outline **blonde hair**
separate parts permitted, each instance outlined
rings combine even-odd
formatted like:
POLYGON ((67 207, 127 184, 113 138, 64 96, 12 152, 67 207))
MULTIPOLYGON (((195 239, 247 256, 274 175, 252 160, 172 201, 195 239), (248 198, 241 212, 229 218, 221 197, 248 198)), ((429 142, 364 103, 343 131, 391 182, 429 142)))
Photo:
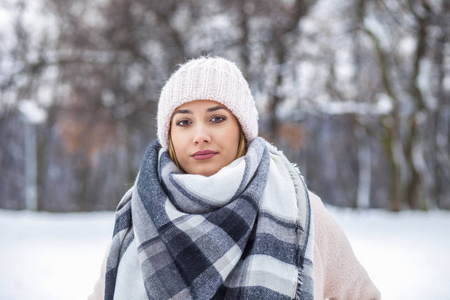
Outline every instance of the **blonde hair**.
MULTIPOLYGON (((246 145, 247 147, 246 142, 245 135, 243 131, 239 125, 240 134, 237 152, 236 159, 245 155, 247 150, 246 145)), ((169 131, 169 149, 168 147, 169 154, 171 158, 178 168, 182 173, 186 173, 182 168, 179 163, 178 158, 177 160, 176 154, 171 137, 170 133, 170 129, 169 131)))

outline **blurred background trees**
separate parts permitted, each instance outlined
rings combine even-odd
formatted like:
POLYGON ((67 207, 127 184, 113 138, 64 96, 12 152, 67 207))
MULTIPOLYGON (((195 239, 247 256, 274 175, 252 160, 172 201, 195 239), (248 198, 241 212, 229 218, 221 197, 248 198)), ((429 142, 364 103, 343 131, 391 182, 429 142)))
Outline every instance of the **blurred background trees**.
POLYGON ((260 134, 277 145, 297 164, 307 178, 310 189, 320 195, 324 201, 341 206, 382 208, 397 211, 403 209, 450 209, 450 2, 442 0, 354 0, 345 2, 330 0, 191 0, 187 1, 125 0, 42 0, 38 1, 4 0, 0 2, 0 145, 0 208, 23 209, 29 206, 34 194, 38 210, 57 211, 77 211, 114 209, 123 194, 133 183, 146 147, 156 136, 156 106, 162 86, 179 64, 200 55, 220 55, 236 62, 248 80, 260 113, 260 134), (24 172, 34 156, 36 173, 24 172), (33 131, 36 139, 35 147, 29 141, 33 131))

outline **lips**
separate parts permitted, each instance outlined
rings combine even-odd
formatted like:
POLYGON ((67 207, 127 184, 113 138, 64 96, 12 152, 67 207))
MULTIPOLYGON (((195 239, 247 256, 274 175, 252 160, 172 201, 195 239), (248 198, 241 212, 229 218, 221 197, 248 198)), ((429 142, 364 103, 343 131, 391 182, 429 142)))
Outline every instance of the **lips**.
POLYGON ((191 156, 193 159, 200 160, 204 160, 209 159, 215 156, 219 152, 208 150, 204 150, 202 151, 198 151, 192 154, 191 156))

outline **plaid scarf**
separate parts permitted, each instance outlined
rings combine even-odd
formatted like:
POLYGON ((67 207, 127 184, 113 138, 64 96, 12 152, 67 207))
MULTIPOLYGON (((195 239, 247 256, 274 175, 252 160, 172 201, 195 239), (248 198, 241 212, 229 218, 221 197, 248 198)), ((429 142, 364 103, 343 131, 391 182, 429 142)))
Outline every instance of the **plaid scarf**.
POLYGON ((261 138, 257 138, 249 147, 246 154, 210 177, 180 173, 166 151, 162 151, 157 140, 148 148, 135 184, 125 195, 118 206, 112 243, 107 262, 105 299, 309 299, 313 299, 313 274, 312 269, 313 247, 313 233, 311 208, 306 187, 298 172, 281 153, 261 138))

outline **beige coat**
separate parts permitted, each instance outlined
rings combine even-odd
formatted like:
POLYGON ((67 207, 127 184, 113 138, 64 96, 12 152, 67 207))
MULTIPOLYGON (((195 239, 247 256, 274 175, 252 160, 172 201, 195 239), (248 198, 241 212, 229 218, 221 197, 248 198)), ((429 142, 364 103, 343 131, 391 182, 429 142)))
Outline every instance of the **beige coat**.
MULTIPOLYGON (((319 299, 368 300, 381 298, 380 293, 370 279, 366 271, 359 262, 355 256, 348 240, 344 233, 331 214, 327 211, 319 197, 310 192, 314 216, 314 298, 319 299)), ((104 299, 106 260, 106 256, 101 269, 101 274, 94 288, 93 293, 89 296, 88 300, 97 300, 104 299)))

